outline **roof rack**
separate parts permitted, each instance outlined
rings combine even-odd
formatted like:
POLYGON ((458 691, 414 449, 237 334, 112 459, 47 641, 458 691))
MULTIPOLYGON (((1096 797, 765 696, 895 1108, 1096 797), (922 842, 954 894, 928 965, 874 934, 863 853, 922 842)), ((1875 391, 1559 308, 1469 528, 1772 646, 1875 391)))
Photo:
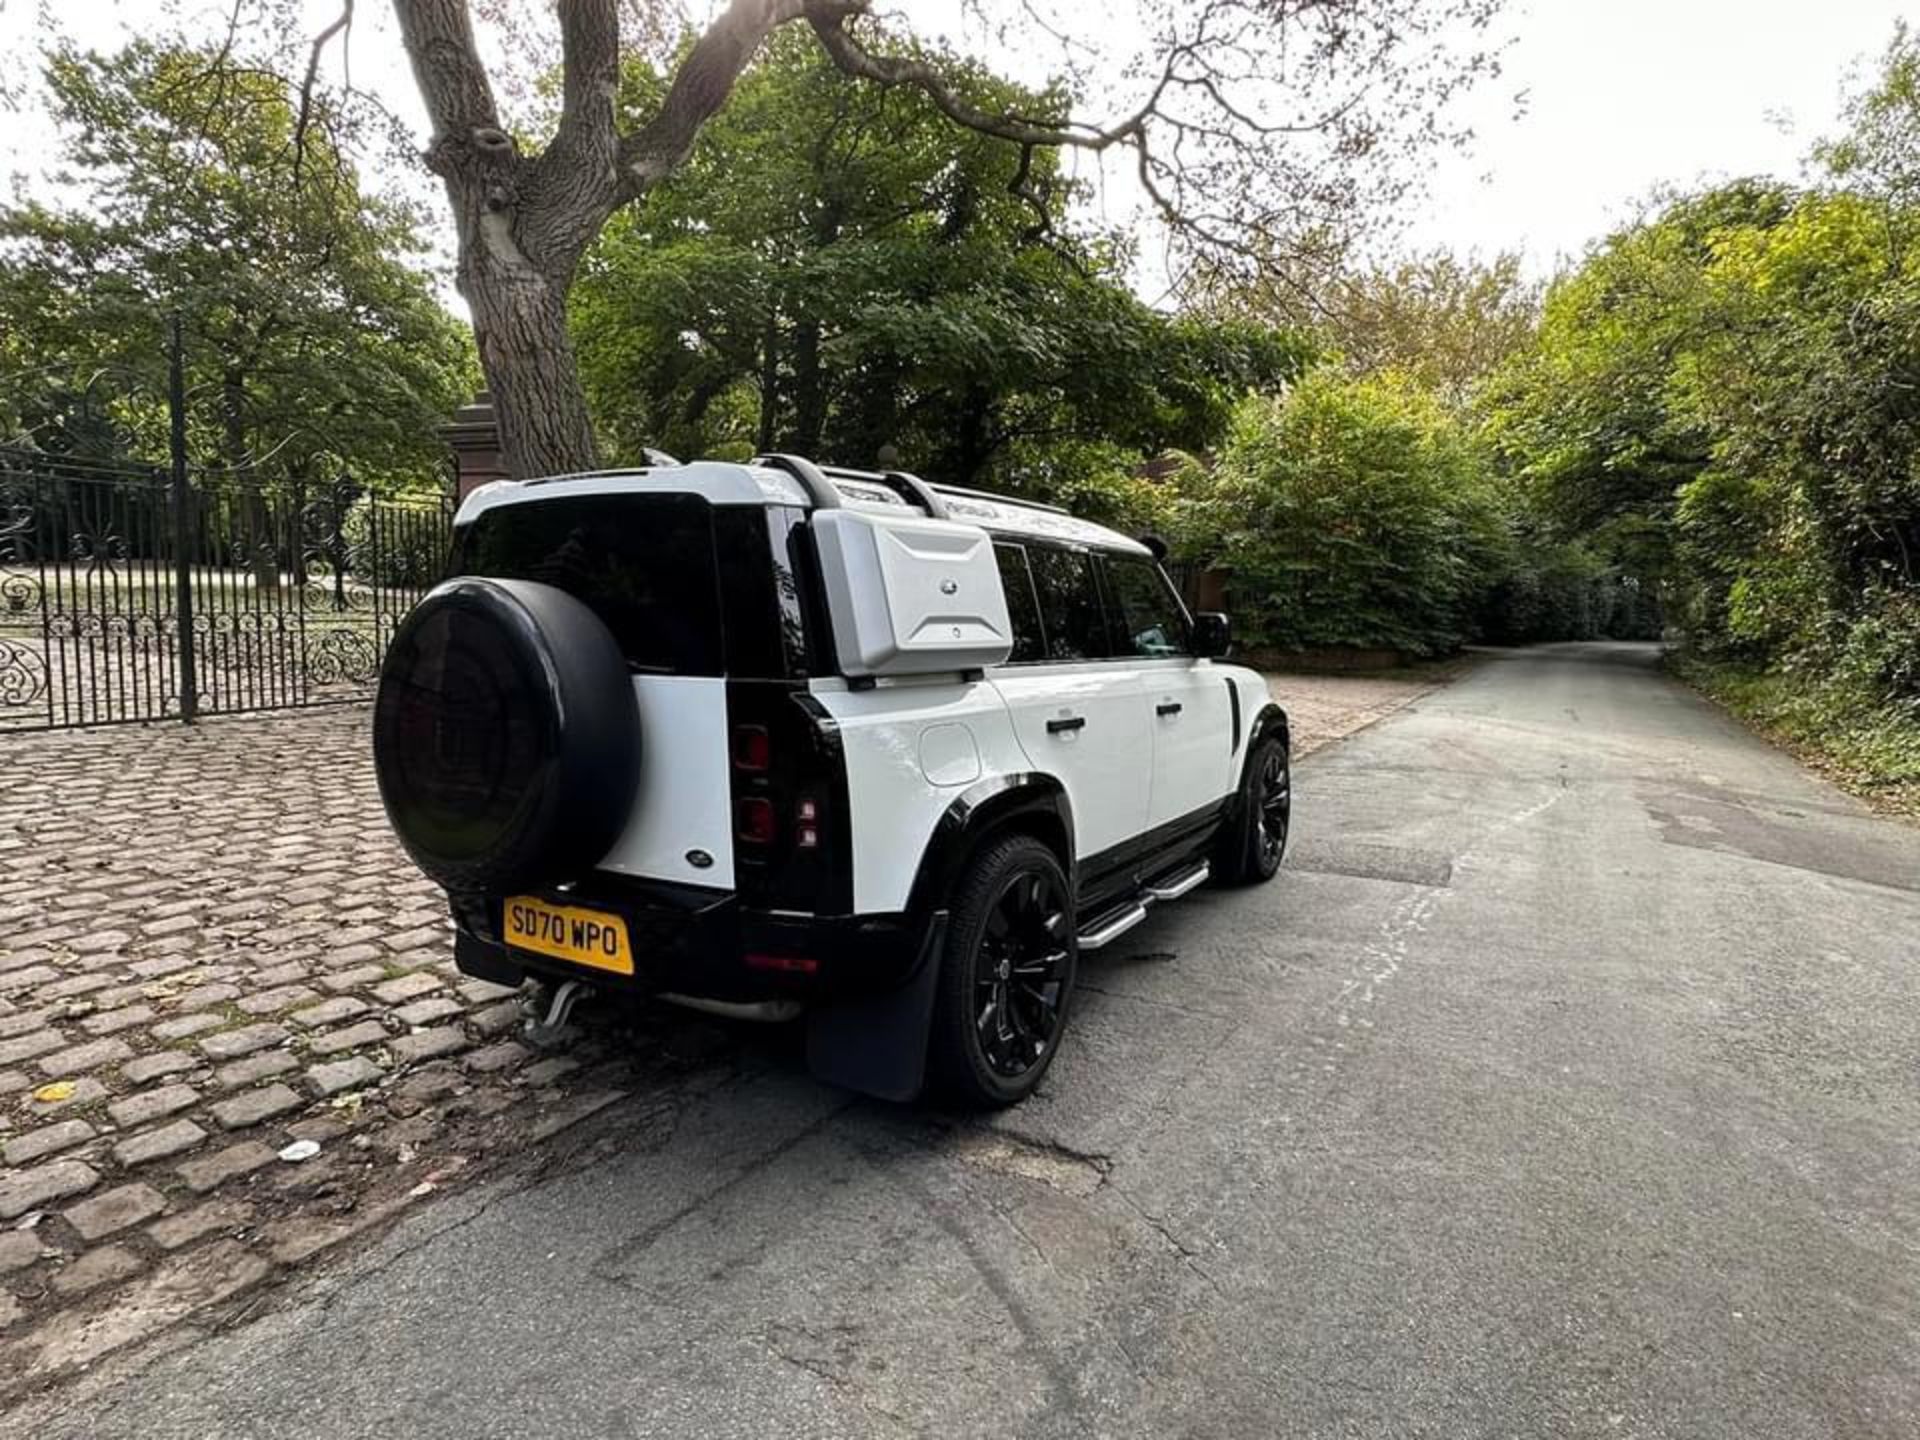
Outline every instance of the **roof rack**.
POLYGON ((883 486, 897 494, 910 505, 918 505, 933 519, 949 519, 946 506, 936 493, 937 489, 909 472, 899 470, 869 471, 843 466, 821 466, 821 470, 830 479, 845 479, 883 486))
POLYGON ((984 490, 927 482, 909 472, 898 470, 874 471, 835 465, 820 465, 798 456, 783 454, 764 454, 755 456, 752 463, 780 469, 798 478, 818 506, 835 509, 844 502, 836 482, 844 480, 887 489, 908 505, 917 506, 934 519, 951 518, 942 496, 978 500, 1067 516, 1072 513, 1062 506, 984 490), (831 498, 821 499, 821 491, 831 491, 831 498))

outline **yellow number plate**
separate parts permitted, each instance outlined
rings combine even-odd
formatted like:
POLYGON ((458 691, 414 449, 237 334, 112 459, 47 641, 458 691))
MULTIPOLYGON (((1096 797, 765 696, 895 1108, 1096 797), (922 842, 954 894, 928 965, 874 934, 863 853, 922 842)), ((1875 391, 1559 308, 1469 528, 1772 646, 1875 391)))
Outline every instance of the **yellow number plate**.
POLYGON ((631 976, 634 968, 626 924, 621 917, 596 910, 556 905, 531 896, 515 896, 505 900, 505 941, 510 945, 584 966, 631 976))

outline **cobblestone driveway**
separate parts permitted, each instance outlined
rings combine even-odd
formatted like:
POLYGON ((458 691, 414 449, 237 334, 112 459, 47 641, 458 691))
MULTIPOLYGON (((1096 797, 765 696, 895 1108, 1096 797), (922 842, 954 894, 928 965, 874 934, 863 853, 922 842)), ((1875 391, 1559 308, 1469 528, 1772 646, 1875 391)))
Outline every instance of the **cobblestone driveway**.
MULTIPOLYGON (((247 1290, 504 1156, 636 1091, 669 1089, 731 1048, 726 1030, 678 1011, 643 1015, 644 1037, 600 1023, 556 1053, 538 1054, 516 1037, 521 1004, 510 992, 457 974, 439 895, 391 840, 371 776, 364 705, 206 722, 0 738, 0 1220, 0 1394, 107 1352, 247 1290), (295 1141, 317 1142, 318 1156, 290 1160, 295 1141)), ((1302 752, 1367 723, 1434 687, 1436 678, 1275 677, 1302 752)))

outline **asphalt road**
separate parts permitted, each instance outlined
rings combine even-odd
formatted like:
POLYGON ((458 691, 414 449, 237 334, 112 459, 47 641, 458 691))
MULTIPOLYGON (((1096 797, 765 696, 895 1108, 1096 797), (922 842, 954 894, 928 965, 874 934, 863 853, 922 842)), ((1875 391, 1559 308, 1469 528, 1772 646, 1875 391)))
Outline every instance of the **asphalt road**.
POLYGON ((779 1046, 749 1044, 685 1092, 633 1100, 570 1158, 427 1208, 364 1255, 330 1265, 251 1320, 15 1410, 0 1434, 55 1436, 957 1436, 1914 1437, 1920 1421, 1920 829, 1876 819, 1660 676, 1648 647, 1570 645, 1510 654, 1300 768, 1295 856, 1279 882, 1249 893, 1206 892, 1165 911, 1086 967, 1075 1032, 1040 1098, 983 1126, 851 1099, 812 1084, 779 1046))

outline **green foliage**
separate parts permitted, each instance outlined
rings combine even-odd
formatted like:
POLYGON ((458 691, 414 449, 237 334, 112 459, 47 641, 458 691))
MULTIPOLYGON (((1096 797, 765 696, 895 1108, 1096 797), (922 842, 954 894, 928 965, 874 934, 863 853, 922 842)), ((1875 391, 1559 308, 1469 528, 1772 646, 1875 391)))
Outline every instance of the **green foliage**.
MULTIPOLYGON (((1113 240, 1066 233, 1068 186, 1051 151, 1023 160, 1017 147, 951 125, 922 94, 867 86, 839 74, 806 35, 781 33, 706 129, 685 168, 608 227, 572 290, 572 324, 589 399, 615 455, 651 444, 679 454, 732 456, 775 447, 871 466, 886 449, 929 478, 1062 495, 1133 468, 1144 453, 1209 444, 1222 430, 1239 395, 1296 373, 1306 349, 1297 338, 1253 323, 1211 324, 1161 314, 1140 303, 1121 282, 1124 254, 1113 240)), ((1025 93, 987 74, 949 67, 975 103, 1047 117, 1063 111, 1063 95, 1025 93)), ((637 67, 628 71, 626 104, 641 112, 662 82, 637 67)))
POLYGON ((1810 189, 1746 181, 1674 200, 1645 222, 1614 237, 1549 292, 1537 341, 1482 397, 1489 440, 1557 538, 1580 540, 1606 558, 1656 579, 1714 692, 1798 745, 1816 744, 1845 766, 1912 779, 1920 714, 1920 168, 1920 42, 1902 26, 1889 49, 1878 81, 1849 105, 1849 133, 1817 150, 1828 174, 1810 189))
POLYGON ((1582 543, 1550 543, 1527 533, 1524 520, 1500 567, 1488 576, 1476 628, 1477 638, 1504 644, 1611 638, 1649 640, 1661 638, 1663 622, 1661 607, 1651 588, 1637 577, 1621 574, 1582 543))
POLYGON ((186 332, 195 456, 254 473, 279 473, 321 450, 338 455, 367 485, 436 484, 445 464, 435 427, 472 388, 475 371, 466 334, 439 305, 420 266, 423 248, 412 211, 364 189, 346 152, 352 127, 323 92, 302 117, 296 95, 266 71, 217 66, 208 54, 139 41, 111 57, 58 46, 45 56, 49 101, 62 130, 66 180, 86 196, 73 210, 28 204, 0 209, 0 401, 0 428, 53 449, 165 454, 164 380, 168 316, 178 309, 186 332))
POLYGON ((1540 287, 1524 278, 1519 255, 1505 252, 1486 262, 1436 250, 1393 264, 1330 277, 1308 271, 1252 279, 1200 277, 1196 284, 1204 313, 1222 316, 1258 315, 1277 326, 1311 330, 1355 374, 1397 373, 1455 405, 1464 404, 1484 380, 1530 343, 1539 316, 1540 287))
POLYGON ((1187 543, 1197 554, 1231 567, 1230 594, 1241 631, 1254 646, 1289 649, 1329 646, 1387 647, 1419 655, 1452 650, 1468 634, 1487 579, 1500 570, 1511 543, 1500 500, 1467 432, 1429 394, 1395 377, 1354 379, 1325 368, 1311 374, 1282 398, 1251 398, 1240 407, 1212 475, 1188 475, 1183 525, 1187 543))

